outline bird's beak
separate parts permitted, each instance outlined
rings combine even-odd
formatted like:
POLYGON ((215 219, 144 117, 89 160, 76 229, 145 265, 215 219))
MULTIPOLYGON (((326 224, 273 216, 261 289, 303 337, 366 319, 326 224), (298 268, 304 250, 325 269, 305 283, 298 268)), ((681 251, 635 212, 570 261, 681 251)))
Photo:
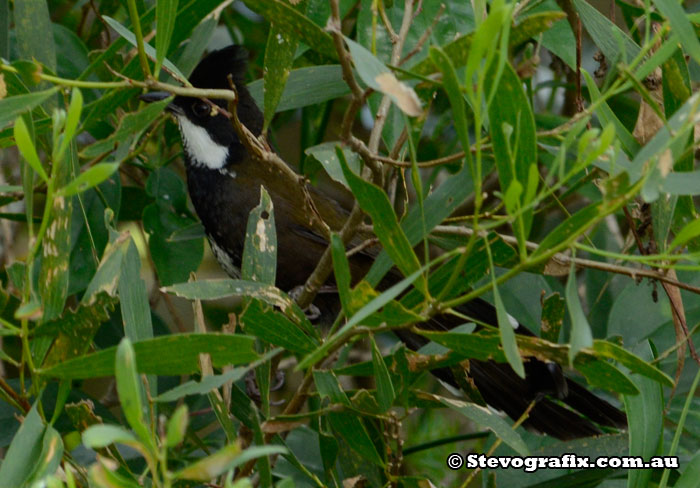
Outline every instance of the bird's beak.
MULTIPOLYGON (((143 94, 139 95, 139 99, 147 103, 152 103, 156 102, 161 101, 171 96, 171 94, 167 92, 163 91, 153 91, 143 94)), ((178 106, 171 102, 171 103, 167 105, 166 109, 172 113, 177 114, 183 114, 182 109, 178 106)))

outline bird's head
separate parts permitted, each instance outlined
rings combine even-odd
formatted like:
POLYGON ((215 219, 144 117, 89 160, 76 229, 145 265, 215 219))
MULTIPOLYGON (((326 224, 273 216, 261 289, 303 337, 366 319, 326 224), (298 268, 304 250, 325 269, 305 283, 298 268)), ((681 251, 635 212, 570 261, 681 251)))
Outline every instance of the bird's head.
MULTIPOLYGON (((221 169, 236 162, 239 158, 243 149, 230 121, 218 108, 228 110, 227 101, 222 99, 212 99, 214 106, 199 98, 182 96, 176 96, 167 108, 177 119, 189 164, 207 167, 211 169, 221 169)), ((261 135, 263 121, 263 115, 245 86, 244 77, 249 53, 242 46, 232 45, 210 53, 197 65, 189 79, 190 83, 196 88, 215 89, 230 89, 230 80, 234 83, 238 95, 237 112, 240 120, 255 136, 261 135)), ((146 102, 162 100, 170 96, 167 92, 150 92, 139 97, 146 102)))

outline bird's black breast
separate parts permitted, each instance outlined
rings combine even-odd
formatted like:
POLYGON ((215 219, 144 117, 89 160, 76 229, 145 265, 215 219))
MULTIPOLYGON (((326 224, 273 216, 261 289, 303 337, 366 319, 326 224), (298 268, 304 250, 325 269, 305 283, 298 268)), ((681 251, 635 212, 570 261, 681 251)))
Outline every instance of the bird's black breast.
POLYGON ((258 195, 237 183, 234 172, 227 172, 223 170, 213 170, 208 168, 187 164, 187 182, 189 194, 197 214, 201 221, 211 245, 213 253, 219 263, 230 276, 237 277, 237 271, 233 268, 240 268, 242 256, 248 214, 257 203, 258 195))

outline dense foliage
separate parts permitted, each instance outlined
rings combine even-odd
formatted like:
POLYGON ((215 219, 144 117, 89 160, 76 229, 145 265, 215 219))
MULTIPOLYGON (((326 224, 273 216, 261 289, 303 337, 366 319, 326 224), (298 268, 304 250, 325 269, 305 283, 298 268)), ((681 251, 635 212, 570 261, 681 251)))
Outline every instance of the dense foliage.
POLYGON ((697 386, 699 361, 692 340, 700 320, 699 227, 693 195, 700 194, 700 172, 695 171, 694 131, 699 119, 700 14, 686 12, 678 1, 612 2, 601 11, 585 0, 480 1, 318 0, 121 0, 0 0, 0 407, 0 486, 284 486, 529 486, 548 481, 550 486, 696 486, 700 467, 697 386), (266 140, 244 139, 265 164, 289 163, 316 185, 336 185, 357 207, 352 225, 331 239, 327 259, 317 270, 334 274, 344 310, 332 326, 318 327, 303 310, 314 293, 302 294, 298 303, 274 286, 275 246, 260 246, 260 236, 275 244, 274 209, 265 191, 250 218, 241 280, 227 280, 213 261, 187 197, 178 130, 163 110, 169 100, 145 106, 136 96, 149 89, 178 90, 205 51, 235 42, 250 50, 249 87, 265 114, 266 140), (567 443, 533 433, 497 413, 453 396, 427 372, 433 367, 463 365, 471 358, 495 358, 520 371, 530 356, 553 361, 628 413, 629 430, 567 443), (679 470, 448 470, 446 458, 451 452, 502 455, 679 455, 679 470), (495 304, 500 326, 425 333, 432 342, 418 355, 396 341, 389 329, 413 326, 480 295, 495 304), (366 278, 351 288, 343 238, 370 227, 385 249, 366 278), (382 293, 374 288, 393 262, 406 279, 382 293), (538 334, 534 339, 514 336, 507 313, 538 334))

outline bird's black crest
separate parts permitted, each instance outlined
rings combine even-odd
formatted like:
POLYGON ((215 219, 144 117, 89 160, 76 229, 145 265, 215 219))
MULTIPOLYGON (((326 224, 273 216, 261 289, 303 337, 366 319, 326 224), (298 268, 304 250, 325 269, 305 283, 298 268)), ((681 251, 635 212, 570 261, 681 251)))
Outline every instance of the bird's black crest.
POLYGON ((244 47, 236 45, 232 45, 209 53, 195 68, 189 79, 193 86, 199 88, 226 89, 230 88, 227 75, 231 74, 234 82, 238 85, 243 82, 248 60, 249 53, 244 47))

